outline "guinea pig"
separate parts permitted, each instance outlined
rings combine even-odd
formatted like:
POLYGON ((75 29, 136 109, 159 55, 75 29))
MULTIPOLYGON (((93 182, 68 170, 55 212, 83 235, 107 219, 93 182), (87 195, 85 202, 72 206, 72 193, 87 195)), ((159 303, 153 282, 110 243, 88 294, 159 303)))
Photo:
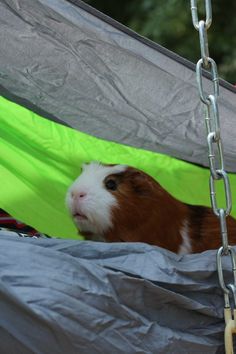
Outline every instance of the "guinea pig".
MULTIPOLYGON (((173 252, 181 254, 202 252, 208 249, 215 249, 221 246, 221 241, 219 221, 210 208, 185 204, 176 199, 165 190, 149 175, 135 168, 124 165, 106 165, 94 162, 89 164, 84 164, 80 176, 76 179, 67 192, 66 203, 74 222, 80 233, 88 239, 101 240, 112 242, 143 242, 165 248, 173 252)), ((236 222, 230 215, 227 219, 229 239, 230 244, 236 244, 236 222)))

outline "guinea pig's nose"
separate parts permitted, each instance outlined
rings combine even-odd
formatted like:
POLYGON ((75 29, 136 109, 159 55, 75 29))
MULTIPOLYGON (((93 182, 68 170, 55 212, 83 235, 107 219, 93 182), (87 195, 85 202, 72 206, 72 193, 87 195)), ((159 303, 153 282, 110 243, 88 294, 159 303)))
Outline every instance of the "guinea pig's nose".
POLYGON ((84 198, 87 194, 84 192, 71 192, 71 195, 73 199, 80 199, 84 198))

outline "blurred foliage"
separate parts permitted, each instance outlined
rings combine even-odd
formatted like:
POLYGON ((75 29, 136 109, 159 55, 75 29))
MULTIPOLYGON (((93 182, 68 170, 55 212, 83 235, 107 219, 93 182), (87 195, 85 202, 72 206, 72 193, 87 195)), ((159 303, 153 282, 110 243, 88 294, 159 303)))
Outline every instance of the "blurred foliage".
MULTIPOLYGON (((198 32, 193 27, 191 19, 190 6, 190 0, 121 0, 117 1, 113 0, 83 0, 104 13, 129 27, 140 34, 152 40, 186 58, 194 62, 198 60, 200 56, 198 32)), ((236 0, 220 0, 216 1, 212 1, 213 11, 213 22, 208 32, 209 47, 210 55, 217 63, 220 76, 231 83, 236 84, 236 0)), ((204 0, 199 1, 200 11, 199 18, 205 19, 204 8, 204 0)))

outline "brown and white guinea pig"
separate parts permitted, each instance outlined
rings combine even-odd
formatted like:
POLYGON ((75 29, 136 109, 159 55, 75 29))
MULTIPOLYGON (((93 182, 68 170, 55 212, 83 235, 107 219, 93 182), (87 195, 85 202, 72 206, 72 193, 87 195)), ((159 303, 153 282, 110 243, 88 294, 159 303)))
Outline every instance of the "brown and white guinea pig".
MULTIPOLYGON (((196 253, 220 247, 221 241, 219 221, 210 208, 199 206, 193 206, 185 204, 175 199, 156 182, 152 177, 137 169, 123 165, 105 165, 97 163, 84 164, 82 172, 69 189, 67 194, 66 201, 69 210, 74 222, 82 235, 87 239, 102 240, 110 242, 143 242, 162 247, 179 254, 196 253)), ((227 220, 230 244, 236 244, 236 222, 231 216, 227 220)))

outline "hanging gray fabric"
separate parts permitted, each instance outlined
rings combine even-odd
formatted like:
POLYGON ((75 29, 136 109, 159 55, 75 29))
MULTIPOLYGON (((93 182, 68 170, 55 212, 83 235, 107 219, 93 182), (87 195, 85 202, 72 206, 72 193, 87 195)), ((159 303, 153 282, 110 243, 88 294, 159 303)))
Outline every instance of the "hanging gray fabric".
MULTIPOLYGON (((156 44, 143 38, 80 1, 50 0, 0 0, 0 42, 1 50, 0 63, 1 73, 0 77, 1 93, 30 108, 47 117, 58 119, 68 125, 95 136, 125 144, 167 154, 188 161, 208 166, 204 120, 199 120, 201 109, 196 86, 194 65, 156 44)), ((236 149, 235 134, 236 99, 234 86, 222 81, 220 97, 222 136, 224 143, 226 167, 231 173, 236 171, 234 153, 236 149)), ((211 92, 212 84, 207 78, 204 83, 207 92, 211 92)))

